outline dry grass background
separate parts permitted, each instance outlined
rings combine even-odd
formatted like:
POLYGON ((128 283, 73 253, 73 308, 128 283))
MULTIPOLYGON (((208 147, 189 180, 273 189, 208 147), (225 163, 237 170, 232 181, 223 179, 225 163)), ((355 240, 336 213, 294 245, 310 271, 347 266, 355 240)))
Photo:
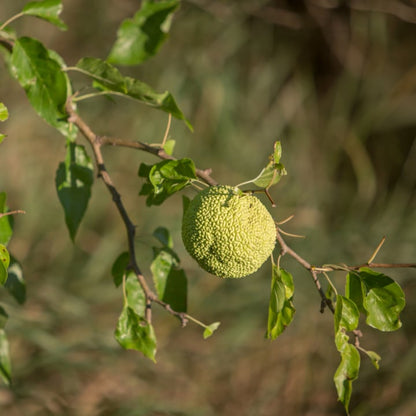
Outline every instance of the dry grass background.
MULTIPOLYGON (((163 311, 155 310, 155 324, 159 345, 156 366, 139 354, 119 348, 112 334, 122 304, 121 293, 113 287, 110 274, 111 263, 125 247, 124 230, 102 183, 96 182, 88 211, 73 246, 69 239, 54 187, 55 169, 64 156, 64 140, 36 116, 16 83, 10 80, 3 63, 0 69, 0 99, 7 105, 12 116, 2 127, 9 137, 0 147, 0 189, 7 191, 9 207, 28 212, 17 218, 10 249, 23 264, 29 297, 24 307, 17 307, 3 291, 0 296, 11 317, 7 327, 11 345, 15 383, 13 389, 0 388, 1 415, 182 415, 325 416, 344 414, 336 399, 332 378, 339 360, 333 342, 331 316, 319 314, 319 298, 307 273, 288 260, 283 263, 295 275, 297 315, 288 330, 275 343, 264 340, 270 278, 267 265, 255 276, 239 281, 223 281, 206 275, 187 257, 180 240, 181 196, 175 196, 159 208, 147 209, 138 194, 140 184, 136 174, 139 163, 154 161, 150 156, 121 149, 106 149, 107 164, 138 227, 137 244, 141 266, 149 274, 153 230, 160 225, 170 228, 189 277, 189 312, 207 322, 223 322, 216 335, 204 342, 200 329, 191 325, 185 329, 163 311)), ((379 259, 394 262, 415 261, 416 225, 416 54, 414 48, 416 24, 394 17, 394 11, 416 6, 413 2, 390 1, 390 12, 352 10, 336 1, 185 1, 175 19, 169 40, 158 56, 142 66, 125 71, 162 90, 170 89, 196 129, 191 135, 179 122, 173 122, 172 135, 177 141, 176 156, 191 156, 201 168, 212 167, 214 177, 222 183, 236 184, 256 175, 266 161, 275 139, 281 139, 288 176, 272 192, 279 206, 272 213, 278 219, 296 214, 287 230, 308 236, 290 243, 312 263, 365 261, 384 234, 388 237, 379 259)), ((352 415, 410 416, 416 413, 415 385, 416 379, 415 312, 416 283, 414 271, 391 271, 406 291, 408 304, 402 316, 403 328, 396 333, 384 334, 365 328, 363 344, 383 355, 379 372, 363 359, 360 379, 353 384, 352 415)), ((63 17, 70 29, 62 33, 43 22, 27 18, 15 24, 21 33, 40 38, 49 48, 57 50, 70 66, 83 56, 106 57, 121 19, 131 16, 138 6, 134 0, 65 0, 63 17)), ((167 116, 129 102, 96 100, 79 105, 83 114, 97 133, 155 142, 163 135, 167 116)), ((25 1, 1 0, 0 21, 17 11, 25 1)), ((342 287, 344 275, 336 276, 336 284, 342 287)), ((75 76, 75 86, 82 86, 82 78, 75 76)))

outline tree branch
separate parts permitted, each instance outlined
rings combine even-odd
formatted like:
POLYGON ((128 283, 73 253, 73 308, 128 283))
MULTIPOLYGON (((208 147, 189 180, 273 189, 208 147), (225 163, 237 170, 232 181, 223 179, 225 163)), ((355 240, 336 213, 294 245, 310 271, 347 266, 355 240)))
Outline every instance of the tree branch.
MULTIPOLYGON (((109 191, 125 226, 127 234, 129 257, 129 269, 133 270, 136 275, 145 295, 146 303, 145 317, 147 322, 151 323, 152 314, 151 313, 151 304, 154 302, 162 306, 170 313, 180 319, 182 326, 185 326, 188 320, 184 314, 175 311, 166 303, 159 299, 155 293, 150 288, 143 274, 140 269, 136 259, 134 240, 135 236, 135 227, 130 218, 125 208, 120 195, 113 183, 111 178, 105 166, 101 148, 103 144, 102 139, 94 133, 91 129, 76 112, 73 107, 71 98, 69 98, 66 104, 66 110, 69 116, 68 121, 77 126, 82 134, 88 141, 92 149, 98 171, 98 177, 100 177, 109 191)), ((148 145, 139 144, 143 147, 148 145)))
MULTIPOLYGON (((105 136, 101 136, 96 139, 99 140, 102 145, 125 147, 131 148, 143 151, 154 155, 159 158, 163 160, 176 160, 176 158, 172 156, 167 154, 162 147, 150 145, 139 141, 133 141, 125 140, 118 138, 113 138, 105 136)), ((197 176, 208 184, 212 186, 219 184, 210 176, 212 171, 211 169, 206 169, 204 170, 196 168, 196 172, 197 176)))
POLYGON ((331 299, 327 298, 323 290, 319 280, 319 276, 318 276, 321 271, 316 268, 289 247, 283 238, 278 227, 276 227, 276 238, 279 243, 281 247, 281 254, 282 256, 286 254, 290 255, 293 258, 301 265, 310 272, 313 279, 315 285, 320 295, 321 299, 321 307, 320 311, 322 314, 327 306, 333 314, 335 312, 335 308, 331 299))
POLYGON ((292 249, 287 244, 281 234, 283 231, 276 227, 276 238, 281 247, 281 255, 289 254, 293 258, 301 265, 311 273, 313 280, 321 298, 321 311, 322 313, 327 306, 334 314, 335 310, 334 305, 331 299, 327 298, 323 290, 319 280, 319 274, 321 273, 333 271, 356 271, 363 267, 376 268, 416 268, 416 263, 379 263, 369 262, 354 266, 340 265, 325 265, 321 267, 317 267, 312 265, 292 249))

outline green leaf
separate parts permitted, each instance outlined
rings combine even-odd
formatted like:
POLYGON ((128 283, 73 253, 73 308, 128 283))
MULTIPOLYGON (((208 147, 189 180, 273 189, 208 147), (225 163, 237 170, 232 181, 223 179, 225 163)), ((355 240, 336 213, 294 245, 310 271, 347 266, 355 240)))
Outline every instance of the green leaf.
POLYGON ((169 155, 172 155, 173 153, 174 148, 176 143, 176 141, 172 139, 169 139, 168 141, 167 139, 163 147, 164 151, 169 155))
POLYGON ((286 175, 287 173, 285 169, 282 164, 274 164, 273 162, 269 162, 267 166, 261 171, 260 175, 252 182, 258 187, 268 189, 273 185, 279 182, 282 176, 286 175))
MULTIPOLYGON (((0 121, 4 121, 8 119, 9 115, 7 107, 1 102, 0 103, 0 121)), ((0 133, 0 144, 6 136, 5 135, 0 133)))
POLYGON ((214 322, 206 327, 203 333, 203 338, 206 339, 213 335, 213 334, 218 327, 220 326, 220 322, 214 322))
POLYGON ((85 213, 91 194, 91 188, 93 181, 93 165, 83 146, 67 141, 67 150, 65 162, 60 163, 56 175, 55 181, 59 199, 64 209, 66 223, 72 240, 74 240, 76 232, 85 213))
POLYGON ((194 162, 190 159, 184 158, 177 160, 165 160, 154 165, 152 167, 149 174, 149 180, 156 189, 159 187, 165 188, 168 190, 172 189, 171 194, 181 189, 193 179, 196 179, 196 175, 194 162))
POLYGON ((44 0, 42 1, 35 1, 27 3, 23 8, 22 13, 26 15, 34 16, 47 21, 53 24, 62 30, 66 30, 67 28, 66 24, 58 17, 62 11, 63 7, 60 0, 44 0))
MULTIPOLYGON (((9 215, 0 217, 0 244, 7 245, 10 240, 13 233, 13 228, 12 230, 13 223, 13 219, 11 215, 9 215)), ((4 213, 8 212, 8 208, 6 202, 6 192, 0 192, 0 213, 4 213)))
POLYGON ((173 247, 173 241, 171 236, 169 230, 164 227, 157 227, 153 233, 153 235, 162 245, 172 249, 173 247))
POLYGON ((280 161, 282 154, 282 147, 280 141, 276 141, 274 144, 274 151, 272 155, 272 159, 275 164, 278 164, 280 161))
POLYGON ((6 282, 5 287, 14 298, 19 304, 24 304, 26 300, 26 284, 23 277, 23 271, 21 266, 19 262, 11 255, 10 264, 8 270, 8 277, 6 282))
POLYGON ((6 385, 11 385, 11 363, 9 351, 9 345, 6 334, 4 329, 0 329, 0 377, 6 385))
POLYGON ((10 256, 8 252, 6 247, 4 245, 0 244, 0 285, 4 285, 6 283, 8 276, 8 268, 10 261, 10 256))
POLYGON ((173 160, 165 160, 153 165, 149 170, 149 166, 142 164, 139 169, 139 176, 146 177, 148 181, 143 186, 139 194, 142 195, 147 195, 146 203, 148 206, 155 205, 159 205, 165 201, 166 199, 186 186, 194 179, 196 179, 195 166, 191 159, 183 158, 185 159, 173 160))
POLYGON ((141 9, 136 13, 132 19, 127 19, 122 22, 117 34, 117 39, 109 54, 108 61, 114 64, 127 65, 135 65, 143 62, 156 54, 160 47, 167 38, 173 12, 179 7, 179 0, 168 0, 157 2, 146 0, 142 3, 141 9))
POLYGON ((379 369, 379 362, 381 359, 380 355, 373 351, 369 351, 364 349, 365 348, 360 347, 360 351, 361 351, 367 355, 370 359, 377 370, 379 369))
POLYGON ((185 272, 177 267, 179 262, 177 255, 169 247, 165 247, 161 248, 154 248, 154 259, 151 265, 151 269, 157 293, 159 298, 171 306, 173 310, 180 312, 186 312, 187 306, 187 280, 185 272))
POLYGON ((274 340, 283 332, 293 319, 295 311, 293 304, 293 299, 294 289, 293 278, 291 274, 283 269, 279 269, 276 265, 273 265, 272 272, 272 279, 268 315, 268 321, 266 334, 266 338, 274 340))
POLYGON ((125 274, 130 261, 130 257, 128 252, 122 252, 117 258, 113 264, 111 272, 112 274, 114 283, 116 287, 118 287, 122 284, 123 278, 125 274))
POLYGON ((161 248, 157 247, 153 247, 154 258, 151 265, 151 270, 157 294, 159 298, 170 305, 173 310, 180 312, 186 312, 187 306, 187 280, 185 272, 179 266, 180 259, 173 250, 173 240, 168 230, 163 227, 158 227, 153 234, 162 244, 161 248))
POLYGON ((349 405, 352 392, 352 382, 359 377, 358 376, 360 365, 360 355, 356 348, 348 342, 348 336, 343 331, 339 331, 336 335, 336 345, 338 350, 341 354, 341 361, 334 375, 334 381, 338 394, 338 398, 343 404, 348 415, 349 413, 349 405))
POLYGON ((65 136, 68 137, 74 129, 66 121, 67 116, 64 108, 67 97, 67 90, 68 80, 66 75, 61 69, 61 64, 55 58, 57 54, 47 50, 40 42, 34 39, 26 37, 23 37, 16 40, 10 61, 10 69, 12 74, 24 89, 31 104, 35 110, 43 119, 56 128, 65 136))
POLYGON ((347 274, 346 281, 345 293, 346 297, 353 301, 358 308, 361 313, 365 313, 365 310, 363 306, 363 300, 365 295, 364 288, 361 282, 360 276, 355 272, 351 272, 347 274))
POLYGON ((132 271, 127 271, 126 278, 125 288, 126 296, 126 304, 132 309, 140 316, 144 316, 145 312, 146 305, 146 301, 144 293, 135 273, 132 271))
POLYGON ((336 294, 332 285, 328 283, 325 293, 325 297, 335 304, 336 298, 336 294))
POLYGON ((0 103, 0 121, 4 121, 8 119, 9 115, 7 107, 1 102, 0 103))
POLYGON ((4 329, 8 320, 8 315, 5 309, 0 305, 0 328, 1 330, 4 329))
POLYGON ((366 315, 366 320, 367 324, 382 331, 394 331, 401 327, 401 322, 399 316, 405 305, 405 296, 400 286, 391 278, 381 273, 376 272, 368 268, 363 268, 356 272, 351 272, 347 275, 346 288, 346 294, 358 307, 360 311, 366 315))
POLYGON ((274 152, 270 155, 268 164, 262 170, 257 177, 253 179, 243 183, 237 186, 245 185, 252 183, 260 188, 268 189, 272 186, 279 182, 282 176, 286 175, 287 173, 284 167, 280 162, 282 151, 280 142, 276 141, 274 144, 274 152))
POLYGON ((363 301, 363 306, 367 316, 366 323, 371 326, 382 331, 393 331, 401 328, 401 322, 399 316, 405 305, 405 298, 404 293, 400 286, 391 278, 381 273, 376 272, 368 268, 363 268, 358 272, 365 295, 363 301))
POLYGON ((346 411, 348 415, 349 404, 352 392, 352 382, 357 379, 360 365, 360 356, 355 346, 349 343, 349 338, 346 332, 351 331, 357 328, 359 320, 359 311, 355 303, 350 299, 344 296, 338 295, 336 298, 336 306, 334 315, 335 337, 335 342, 337 349, 341 355, 341 362, 335 373, 334 378, 335 385, 338 393, 338 398, 344 405, 346 411))
POLYGON ((125 298, 125 305, 129 307, 137 314, 144 317, 146 301, 144 293, 135 273, 131 270, 128 269, 130 261, 130 256, 128 252, 122 252, 117 258, 112 267, 112 274, 116 288, 123 283, 123 279, 125 276, 125 284, 124 288, 125 298))
POLYGON ((115 333, 115 338, 123 348, 136 350, 141 352, 150 359, 155 362, 156 346, 156 339, 152 325, 149 324, 131 308, 126 305, 123 309, 118 321, 115 333))
POLYGON ((106 91, 114 94, 132 98, 152 107, 159 109, 170 114, 177 119, 183 120, 192 132, 192 126, 177 105, 172 95, 167 91, 163 93, 157 93, 148 85, 140 81, 130 77, 125 77, 119 72, 117 68, 106 62, 96 58, 83 58, 77 63, 77 67, 85 74, 91 77, 95 82, 94 87, 102 91, 106 91))
POLYGON ((352 331, 357 328, 359 319, 359 312, 357 307, 355 303, 346 297, 338 295, 336 299, 336 305, 334 317, 335 333, 342 329, 348 331, 352 331))

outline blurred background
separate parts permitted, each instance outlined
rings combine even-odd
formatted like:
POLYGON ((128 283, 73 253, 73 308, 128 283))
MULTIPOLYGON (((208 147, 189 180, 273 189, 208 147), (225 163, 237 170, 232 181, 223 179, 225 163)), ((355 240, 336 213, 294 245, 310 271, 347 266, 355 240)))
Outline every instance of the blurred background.
MULTIPOLYGON (((122 350, 112 336, 122 305, 122 292, 114 287, 110 272, 113 261, 126 248, 125 231, 105 187, 97 179, 89 208, 73 245, 70 240, 54 186, 55 171, 65 152, 63 138, 35 114, 17 83, 9 77, 3 60, 0 66, 0 98, 9 108, 10 119, 0 127, 9 136, 0 146, 0 190, 8 192, 8 207, 27 211, 15 218, 15 231, 9 249, 22 263, 27 284, 27 303, 21 308, 2 290, 0 300, 10 315, 7 327, 13 363, 14 388, 0 387, 0 413, 11 415, 168 415, 327 416, 344 414, 331 379, 340 360, 334 344, 332 316, 319 313, 320 299, 308 274, 288 258, 281 263, 294 274, 296 315, 292 325, 275 342, 264 340, 270 284, 270 268, 267 264, 251 278, 226 281, 207 275, 186 255, 180 237, 181 195, 176 195, 159 207, 147 208, 138 193, 141 183, 136 173, 140 162, 155 163, 151 156, 126 149, 105 148, 106 164, 137 227, 137 247, 140 267, 148 277, 154 239, 151 232, 158 226, 169 227, 189 280, 189 313, 206 323, 223 322, 214 336, 204 342, 201 328, 191 324, 183 330, 175 319, 154 306, 154 322, 158 343, 157 365, 135 352, 122 350)), ((170 135, 178 141, 174 156, 193 158, 199 168, 211 168, 218 182, 234 185, 254 177, 267 162, 275 140, 281 140, 287 176, 271 192, 278 206, 270 210, 277 221, 295 214, 285 231, 305 235, 306 239, 288 239, 288 243, 312 264, 337 263, 357 264, 367 261, 384 234, 388 238, 377 258, 380 262, 416 262, 416 0, 384 0, 378 1, 305 0, 299 1, 184 0, 173 22, 170 37, 157 56, 139 67, 123 69, 123 73, 139 78, 159 91, 170 90, 196 130, 191 134, 182 123, 174 120, 170 135)), ((385 273, 398 280, 407 295, 407 305, 402 315, 403 328, 395 333, 380 333, 363 326, 362 346, 383 356, 378 372, 364 356, 351 401, 351 415, 416 415, 416 274, 414 270, 390 270, 385 273)), ((133 0, 64 0, 63 19, 70 28, 65 33, 42 21, 27 17, 12 24, 19 33, 35 37, 61 54, 69 66, 85 56, 107 57, 121 20, 132 16, 141 3, 133 0)), ((102 98, 80 103, 80 112, 96 133, 152 143, 160 142, 166 127, 167 115, 129 101, 111 102, 102 98)), ((21 10, 25 0, 1 0, 0 9, 1 22, 21 10)), ((82 76, 73 75, 75 89, 88 85, 82 76)), ((345 275, 337 273, 333 281, 342 291, 345 275)))

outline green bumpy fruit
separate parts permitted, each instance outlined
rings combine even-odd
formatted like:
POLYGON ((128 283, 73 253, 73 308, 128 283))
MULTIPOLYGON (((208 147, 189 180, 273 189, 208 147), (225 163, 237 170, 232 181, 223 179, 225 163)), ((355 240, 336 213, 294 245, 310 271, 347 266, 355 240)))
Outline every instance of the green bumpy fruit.
POLYGON ((258 270, 271 254, 275 246, 276 238, 276 229, 275 222, 266 208, 257 197, 243 193, 237 188, 229 186, 212 186, 200 192, 189 204, 184 213, 182 228, 182 238, 186 249, 202 268, 210 273, 223 278, 237 278, 249 275, 258 270))

